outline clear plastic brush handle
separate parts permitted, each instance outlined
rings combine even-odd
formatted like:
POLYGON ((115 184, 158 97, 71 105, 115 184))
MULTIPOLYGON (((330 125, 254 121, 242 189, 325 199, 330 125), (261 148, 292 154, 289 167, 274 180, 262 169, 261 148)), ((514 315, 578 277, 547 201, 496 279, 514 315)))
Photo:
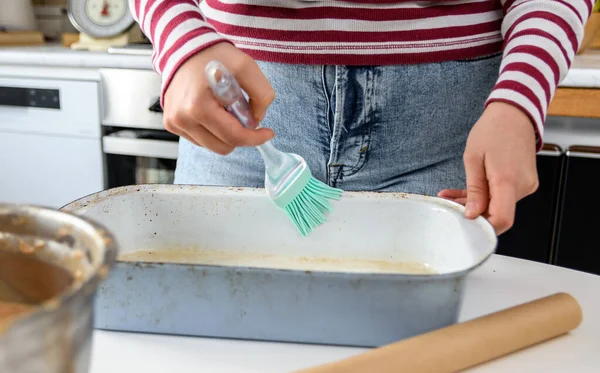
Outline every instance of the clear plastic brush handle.
POLYGON ((212 61, 207 64, 205 70, 208 82, 215 96, 226 109, 246 128, 255 129, 259 127, 253 116, 250 105, 242 90, 232 74, 228 71, 224 65, 217 61, 212 61))
MULTIPOLYGON (((244 93, 233 75, 227 69, 223 64, 217 61, 211 61, 206 66, 205 71, 208 82, 214 95, 225 108, 229 112, 245 127, 251 129, 256 129, 261 127, 254 119, 250 105, 244 93)), ((285 154, 276 149, 269 140, 267 142, 257 147, 262 156, 269 175, 273 178, 278 178, 285 169, 285 167, 289 160, 287 160, 285 154)))

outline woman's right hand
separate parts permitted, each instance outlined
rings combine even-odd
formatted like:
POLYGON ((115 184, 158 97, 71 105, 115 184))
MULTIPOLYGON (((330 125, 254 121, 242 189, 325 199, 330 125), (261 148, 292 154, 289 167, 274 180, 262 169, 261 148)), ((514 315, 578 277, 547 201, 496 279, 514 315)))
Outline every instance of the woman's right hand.
POLYGON ((220 60, 235 77, 243 90, 248 94, 253 113, 257 122, 262 120, 269 106, 275 98, 274 90, 254 60, 231 44, 223 42, 214 45, 194 55, 181 65, 174 75, 165 93, 164 100, 164 125, 167 130, 184 138, 195 144, 222 155, 227 155, 237 147, 260 145, 274 137, 273 131, 267 128, 253 129, 244 128, 233 115, 226 111, 214 96, 205 75, 205 66, 212 60, 220 60))

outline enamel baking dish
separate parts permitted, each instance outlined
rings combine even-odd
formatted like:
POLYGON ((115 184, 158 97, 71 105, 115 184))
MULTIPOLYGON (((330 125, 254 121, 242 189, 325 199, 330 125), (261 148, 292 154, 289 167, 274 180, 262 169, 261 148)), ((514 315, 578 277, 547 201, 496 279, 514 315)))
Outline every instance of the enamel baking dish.
POLYGON ((119 260, 98 292, 95 307, 95 327, 103 329, 172 334, 372 347, 392 342, 455 323, 458 319, 466 276, 494 252, 497 242, 493 227, 484 219, 468 220, 463 217, 462 207, 451 202, 424 196, 396 193, 346 192, 341 201, 336 202, 327 222, 307 237, 301 237, 287 218, 267 197, 262 189, 253 189, 164 185, 149 185, 115 188, 77 200, 62 209, 93 219, 105 226, 116 238, 120 251, 119 260))

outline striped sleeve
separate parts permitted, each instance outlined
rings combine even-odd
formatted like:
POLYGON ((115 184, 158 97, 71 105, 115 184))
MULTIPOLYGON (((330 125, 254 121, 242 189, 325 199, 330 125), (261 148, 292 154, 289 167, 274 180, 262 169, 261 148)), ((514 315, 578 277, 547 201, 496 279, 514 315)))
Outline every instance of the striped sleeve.
POLYGON ((565 77, 583 38, 584 25, 591 13, 595 0, 502 0, 504 15, 502 26, 502 34, 504 38, 503 60, 501 65, 499 78, 486 103, 501 102, 512 104, 524 111, 534 123, 537 137, 537 150, 541 149, 543 142, 543 129, 549 105, 559 84, 565 77))
POLYGON ((155 71, 162 76, 161 103, 163 103, 164 93, 178 68, 190 57, 202 50, 219 42, 229 41, 216 32, 212 26, 207 23, 199 8, 199 0, 129 0, 130 11, 145 35, 151 42, 153 46, 152 64, 155 71))

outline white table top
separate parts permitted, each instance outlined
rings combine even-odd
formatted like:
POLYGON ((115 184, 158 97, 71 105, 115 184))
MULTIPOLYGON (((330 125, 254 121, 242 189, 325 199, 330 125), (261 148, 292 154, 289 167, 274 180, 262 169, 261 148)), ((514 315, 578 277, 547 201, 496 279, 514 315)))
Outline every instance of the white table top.
MULTIPOLYGON (((583 309, 584 319, 580 327, 567 335, 469 370, 469 373, 541 372, 546 373, 600 373, 600 277, 557 267, 495 255, 469 276, 461 320, 467 320, 558 292, 567 292, 577 298, 583 309)), ((209 372, 214 373, 279 373, 288 372, 348 357, 366 350, 357 348, 216 339, 99 331, 94 332, 91 373, 124 373, 128 372, 165 373, 209 372)))

